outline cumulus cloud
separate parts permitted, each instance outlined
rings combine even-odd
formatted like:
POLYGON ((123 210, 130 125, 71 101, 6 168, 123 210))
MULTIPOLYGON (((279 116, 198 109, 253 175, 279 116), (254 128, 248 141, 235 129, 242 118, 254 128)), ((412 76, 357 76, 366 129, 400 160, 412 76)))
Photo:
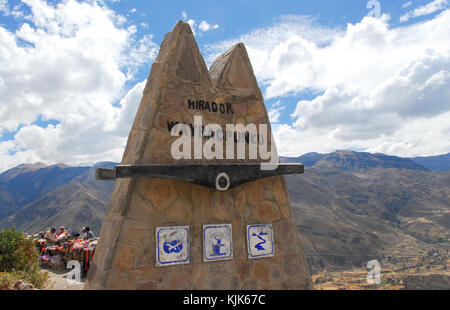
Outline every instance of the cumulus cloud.
MULTIPOLYGON (((311 47, 318 47, 330 44, 336 38, 345 33, 340 29, 325 27, 318 24, 311 17, 290 15, 277 18, 273 26, 261 28, 245 34, 237 38, 230 39, 207 45, 203 49, 206 55, 206 62, 211 65, 214 59, 233 45, 239 42, 243 42, 246 46, 250 58, 259 82, 266 85, 273 80, 275 76, 279 76, 279 72, 272 71, 279 63, 282 68, 284 63, 289 63, 285 58, 280 57, 279 53, 290 47, 295 48, 300 48, 300 51, 292 50, 296 55, 287 56, 286 58, 295 59, 301 52, 306 53, 300 57, 308 57, 308 52, 307 48, 301 48, 302 43, 311 47), (278 50, 273 52, 274 48, 278 50)), ((299 78, 299 73, 294 75, 299 78)))
POLYGON ((215 24, 216 25, 211 25, 206 22, 207 21, 202 21, 199 25, 198 27, 200 31, 204 32, 208 31, 212 29, 216 29, 219 28, 219 25, 215 24))
POLYGON ((208 31, 219 28, 219 24, 211 25, 207 22, 204 20, 199 23, 195 20, 193 19, 189 19, 186 11, 183 11, 181 15, 183 21, 187 22, 190 26, 194 34, 200 34, 200 35, 208 31))
MULTIPOLYGON (((429 21, 392 29, 389 24, 389 16, 383 15, 381 19, 366 17, 359 23, 347 25, 346 30, 325 28, 317 25, 313 20, 305 17, 293 17, 281 19, 271 27, 257 30, 237 38, 206 47, 207 54, 212 58, 236 42, 241 41, 245 43, 258 80, 264 91, 265 99, 299 95, 310 92, 320 94, 311 100, 300 100, 291 115, 293 122, 274 126, 280 152, 284 155, 298 155, 312 151, 326 152, 347 148, 386 152, 399 155, 432 155, 450 151, 450 142, 447 133, 448 125, 443 121, 450 111, 450 37, 450 10, 445 10, 429 21), (411 129, 415 133, 406 133, 411 129)), ((268 111, 273 119, 279 121, 279 106, 268 111)))
POLYGON ((268 113, 269 119, 271 123, 278 123, 280 119, 281 113, 284 109, 285 111, 285 106, 282 105, 281 101, 277 101, 275 104, 274 103, 268 113))
MULTIPOLYGON (((313 127, 327 128, 329 129, 340 126, 349 126, 354 135, 360 136, 368 129, 367 138, 384 134, 390 134, 405 121, 414 118, 429 118, 437 116, 450 110, 450 61, 449 54, 430 53, 407 64, 394 75, 388 78, 371 92, 365 93, 359 89, 351 89, 345 86, 328 88, 323 95, 319 96, 312 100, 300 101, 293 115, 297 120, 295 124, 298 128, 313 127), (377 124, 381 126, 377 130, 373 130, 377 124)), ((345 138, 351 138, 348 133, 345 138)))
POLYGON ((61 162, 69 163, 86 162, 109 159, 120 160, 131 123, 130 114, 134 117, 141 95, 144 82, 137 84, 129 91, 125 84, 132 82, 137 69, 154 58, 158 48, 149 34, 137 40, 135 36, 136 28, 127 24, 126 19, 100 3, 69 0, 53 5, 37 0, 24 0, 31 13, 16 31, 12 32, 0 26, 0 88, 0 133, 17 132, 13 140, 0 142, 0 171, 23 162, 43 161, 48 163, 61 162), (55 124, 39 125, 36 120, 53 120, 55 124))
MULTIPOLYGON (((412 18, 431 14, 435 12, 443 9, 447 7, 448 3, 448 0, 434 0, 434 1, 410 11, 404 15, 400 16, 400 22, 405 22, 412 18)), ((404 6, 409 3, 409 2, 402 7, 406 7, 408 6, 404 6)))

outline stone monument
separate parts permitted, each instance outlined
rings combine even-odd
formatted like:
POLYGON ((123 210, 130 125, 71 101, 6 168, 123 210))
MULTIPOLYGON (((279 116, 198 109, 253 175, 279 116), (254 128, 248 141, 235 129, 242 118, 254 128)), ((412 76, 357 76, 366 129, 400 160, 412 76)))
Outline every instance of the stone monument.
MULTIPOLYGON (((298 235, 297 226, 293 220, 283 175, 262 178, 225 190, 218 190, 176 179, 135 177, 116 179, 109 207, 102 226, 99 242, 84 289, 308 289, 312 287, 306 259, 298 235)), ((121 165, 200 163, 258 163, 268 159, 226 159, 196 157, 198 151, 192 142, 192 159, 173 157, 173 145, 181 137, 173 134, 174 126, 185 123, 193 137, 197 129, 212 123, 222 126, 229 124, 270 124, 261 92, 258 86, 244 45, 239 43, 217 58, 208 72, 189 25, 180 21, 164 38, 158 55, 152 67, 128 140, 121 165), (196 126, 193 119, 202 116, 202 125, 196 126)), ((253 136, 233 135, 235 145, 242 137, 249 149, 253 136)), ((200 139, 204 145, 208 139, 204 137, 200 139)), ((266 139, 269 149, 273 145, 266 139)))

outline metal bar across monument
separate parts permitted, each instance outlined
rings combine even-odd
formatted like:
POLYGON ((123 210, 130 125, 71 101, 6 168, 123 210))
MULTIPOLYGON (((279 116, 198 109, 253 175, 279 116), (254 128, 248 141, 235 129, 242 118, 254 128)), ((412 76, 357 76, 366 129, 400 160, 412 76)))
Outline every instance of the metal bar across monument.
POLYGON ((96 180, 114 180, 117 178, 157 178, 174 179, 204 186, 221 191, 225 191, 251 181, 267 177, 291 174, 300 174, 304 173, 304 165, 300 164, 290 164, 282 163, 277 165, 276 169, 270 170, 264 170, 261 163, 240 163, 218 164, 201 163, 197 164, 156 164, 134 165, 120 165, 116 166, 112 169, 96 168, 96 180))

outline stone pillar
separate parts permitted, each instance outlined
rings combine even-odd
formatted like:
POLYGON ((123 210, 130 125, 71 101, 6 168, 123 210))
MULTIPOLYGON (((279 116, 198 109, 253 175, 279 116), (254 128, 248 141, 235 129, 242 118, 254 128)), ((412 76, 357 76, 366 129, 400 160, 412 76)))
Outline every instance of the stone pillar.
MULTIPOLYGON (((298 235, 297 227, 293 219, 285 183, 283 177, 269 177, 245 184, 236 188, 223 192, 181 181, 152 178, 116 179, 110 205, 101 228, 100 239, 84 289, 308 289, 312 287, 306 259, 298 235), (157 266, 157 249, 156 228, 170 226, 189 226, 190 263, 168 266, 157 266), (232 224, 233 259, 221 261, 205 262, 203 258, 203 228, 204 224, 232 224), (249 259, 247 245, 247 225, 271 224, 273 228, 274 257, 249 259)), ((239 43, 217 58, 209 72, 201 55, 189 25, 180 21, 164 38, 158 56, 153 64, 122 160, 122 164, 221 162, 253 162, 249 160, 175 160, 171 155, 171 144, 180 137, 172 137, 167 125, 176 122, 191 124, 196 115, 203 117, 203 125, 214 123, 224 126, 228 124, 270 124, 262 95, 259 89, 244 45, 239 43), (188 105, 188 100, 204 102, 203 108, 188 105)))

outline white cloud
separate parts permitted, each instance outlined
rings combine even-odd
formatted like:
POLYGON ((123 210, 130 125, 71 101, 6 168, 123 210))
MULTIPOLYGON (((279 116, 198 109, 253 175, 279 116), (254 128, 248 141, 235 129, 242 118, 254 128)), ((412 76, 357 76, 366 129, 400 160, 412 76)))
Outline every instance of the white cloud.
POLYGON ((198 27, 200 31, 204 32, 208 31, 212 29, 216 29, 219 28, 219 25, 215 24, 217 25, 211 25, 206 22, 207 21, 202 21, 199 25, 198 27))
POLYGON ((285 106, 282 105, 281 101, 277 101, 275 104, 274 103, 268 113, 269 119, 272 124, 278 123, 281 115, 281 112, 285 110, 285 106))
POLYGON ((405 2, 402 6, 402 8, 406 8, 412 5, 414 3, 411 1, 407 1, 409 2, 405 2))
POLYGON ((269 119, 271 123, 278 123, 279 119, 279 118, 281 114, 280 110, 275 108, 271 108, 268 113, 269 119))
POLYGON ((0 0, 0 14, 7 15, 9 15, 10 11, 9 13, 9 8, 7 0, 0 0))
POLYGON ((333 129, 342 126, 341 131, 335 135, 346 139, 351 139, 353 134, 358 137, 369 138, 386 134, 391 134, 406 121, 412 118, 429 118, 437 116, 450 110, 450 59, 449 54, 439 54, 430 52, 430 54, 415 60, 401 68, 396 74, 388 78, 371 92, 365 93, 360 89, 352 89, 345 86, 327 88, 324 94, 312 100, 300 101, 293 115, 296 119, 295 125, 301 128, 309 127, 333 129))
POLYGON ((405 22, 412 18, 431 14, 435 12, 443 9, 447 7, 448 1, 449 0, 434 0, 434 1, 410 11, 404 15, 400 16, 400 22, 405 22))
POLYGON ((107 126, 105 126, 105 130, 114 132, 120 136, 128 136, 141 100, 144 89, 146 84, 146 80, 136 84, 121 100, 120 105, 121 108, 115 111, 116 113, 111 118, 107 126))
POLYGON ((189 19, 186 11, 183 11, 181 15, 182 16, 182 20, 189 24, 195 36, 198 32, 200 35, 208 31, 219 28, 219 25, 215 24, 216 25, 211 25, 207 22, 204 20, 199 23, 195 20, 193 19, 189 19))
POLYGON ((273 126, 275 139, 277 143, 277 147, 282 156, 298 156, 310 152, 314 152, 325 153, 343 149, 362 149, 369 152, 391 154, 408 157, 434 155, 448 153, 450 142, 450 129, 448 123, 448 119, 450 119, 450 113, 446 113, 429 119, 416 119, 403 123, 398 130, 392 134, 380 135, 379 137, 365 138, 361 137, 357 139, 353 136, 352 140, 337 139, 336 135, 340 134, 341 127, 336 127, 331 130, 327 129, 311 128, 301 130, 288 124, 282 124, 273 126))
MULTIPOLYGON (((274 126, 278 148, 283 155, 298 155, 312 151, 326 152, 348 148, 381 151, 399 155, 432 155, 450 151, 448 124, 444 120, 450 111, 450 39, 450 9, 428 21, 398 28, 391 28, 388 23, 389 17, 384 14, 380 20, 366 17, 361 22, 348 25, 346 30, 324 28, 315 24, 312 20, 300 17, 282 20, 271 27, 257 30, 232 40, 227 40, 206 48, 209 61, 234 43, 241 41, 245 43, 258 80, 263 87, 266 99, 313 92, 321 94, 313 99, 300 101, 292 115, 292 123, 274 126)), ((271 119, 279 121, 279 106, 269 111, 271 119)))
POLYGON ((54 6, 38 0, 24 0, 25 4, 31 9, 31 13, 16 32, 11 32, 0 26, 0 100, 0 132, 19 130, 12 141, 0 142, 0 171, 25 161, 30 162, 41 161, 49 163, 62 162, 67 163, 90 162, 107 159, 120 160, 129 130, 140 100, 144 82, 137 84, 128 92, 124 84, 131 81, 137 69, 145 63, 150 63, 155 56, 158 48, 150 35, 135 39, 136 26, 127 25, 126 19, 97 2, 80 2, 73 0, 65 1, 54 6), (37 119, 46 120, 55 120, 60 123, 42 128, 34 123, 37 119), (119 106, 114 106, 114 102, 120 102, 119 106))
MULTIPOLYGON (((237 38, 226 40, 205 46, 205 59, 208 64, 212 63, 216 57, 238 42, 243 42, 246 47, 257 77, 259 82, 266 85, 282 72, 273 72, 273 67, 279 59, 278 52, 284 49, 289 49, 289 44, 298 45, 304 43, 308 46, 322 46, 330 44, 336 38, 343 34, 343 30, 324 27, 314 22, 314 20, 305 16, 295 16, 291 15, 278 18, 273 26, 254 30, 237 38), (272 67, 268 67, 271 62, 272 67), (271 52, 276 49, 277 51, 271 52)), ((294 53, 301 53, 302 51, 293 50, 294 53)), ((279 65, 283 66, 284 58, 279 65)))

